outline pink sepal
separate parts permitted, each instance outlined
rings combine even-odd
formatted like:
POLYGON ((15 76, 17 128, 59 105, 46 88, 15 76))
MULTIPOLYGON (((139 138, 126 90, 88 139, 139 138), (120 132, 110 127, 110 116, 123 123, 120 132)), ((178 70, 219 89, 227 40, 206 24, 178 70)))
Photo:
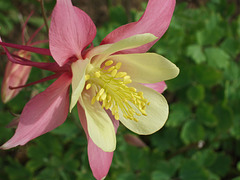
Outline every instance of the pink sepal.
POLYGON ((83 58, 81 54, 85 47, 87 47, 93 40, 96 34, 96 28, 90 17, 84 12, 78 8, 72 5, 71 0, 57 0, 57 3, 54 8, 52 15, 51 24, 50 28, 49 35, 50 50, 53 57, 57 63, 61 66, 65 64, 70 58, 75 57, 79 59, 83 58))
MULTIPOLYGON (((94 143, 90 137, 89 138, 87 127, 87 122, 84 110, 83 109, 79 103, 78 106, 78 110, 79 118, 88 140, 88 156, 89 162, 92 172, 94 176, 97 180, 100 180, 107 176, 109 169, 111 165, 113 156, 113 152, 105 152, 97 146, 94 143)), ((117 132, 117 129, 119 125, 119 121, 117 121, 114 119, 112 119, 114 127, 115 127, 115 132, 117 132)))
MULTIPOLYGON (((120 41, 121 40, 137 34, 149 33, 153 34, 159 38, 157 39, 160 39, 166 31, 168 29, 173 13, 175 6, 175 0, 149 0, 147 7, 144 14, 143 15, 140 19, 139 21, 127 24, 120 27, 116 29, 106 36, 101 43, 102 44, 109 44, 120 41)), ((122 51, 125 53, 143 53, 149 50, 152 46, 157 40, 155 41, 147 44, 138 48, 122 51)))
POLYGON ((13 137, 3 145, 2 144, 1 149, 7 149, 15 147, 19 145, 23 145, 33 139, 54 129, 60 125, 64 122, 67 116, 69 107, 69 88, 71 81, 71 76, 67 73, 65 73, 60 77, 51 85, 44 91, 33 98, 26 104, 20 117, 19 123, 15 133, 13 137))
POLYGON ((163 93, 167 88, 167 86, 165 82, 163 81, 161 82, 160 82, 152 84, 143 84, 143 85, 152 89, 160 93, 163 93))

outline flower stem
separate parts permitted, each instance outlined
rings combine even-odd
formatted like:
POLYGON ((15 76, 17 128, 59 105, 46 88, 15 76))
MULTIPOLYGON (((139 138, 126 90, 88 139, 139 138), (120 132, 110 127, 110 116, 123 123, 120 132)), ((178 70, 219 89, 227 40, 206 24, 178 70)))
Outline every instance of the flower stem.
POLYGON ((44 5, 44 0, 40 0, 41 8, 42 13, 44 21, 47 31, 48 34, 49 31, 48 24, 45 10, 44 5))

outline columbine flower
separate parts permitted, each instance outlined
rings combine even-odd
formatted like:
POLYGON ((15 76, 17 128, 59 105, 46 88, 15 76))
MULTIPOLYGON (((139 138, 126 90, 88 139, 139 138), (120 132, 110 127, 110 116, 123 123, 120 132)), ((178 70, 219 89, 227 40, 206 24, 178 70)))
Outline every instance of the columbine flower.
POLYGON ((175 5, 175 0, 150 0, 143 16, 139 21, 122 26, 113 31, 102 41, 100 46, 90 48, 86 49, 95 37, 96 31, 95 26, 89 16, 79 9, 73 6, 70 0, 58 0, 53 12, 49 34, 50 51, 46 49, 33 48, 5 43, 0 43, 4 48, 8 57, 11 61, 48 70, 55 72, 55 74, 39 81, 40 82, 54 78, 59 78, 43 92, 31 99, 24 108, 20 118, 18 127, 13 137, 0 148, 6 149, 25 144, 32 139, 37 137, 57 127, 65 121, 69 110, 69 101, 68 97, 70 84, 72 87, 70 110, 77 105, 80 120, 86 134, 88 141, 88 153, 90 166, 96 179, 102 179, 107 175, 116 145, 116 139, 115 135, 120 121, 129 129, 139 134, 152 134, 161 128, 167 119, 168 115, 168 105, 164 97, 158 92, 152 89, 163 90, 163 88, 155 87, 156 83, 165 87, 163 81, 176 77, 179 73, 179 69, 169 61, 163 57, 154 53, 145 53, 165 32, 169 25, 175 5), (46 55, 52 55, 56 62, 49 64, 45 63, 27 62, 22 63, 12 56, 4 46, 14 47, 46 55))
MULTIPOLYGON (((29 75, 31 71, 31 67, 29 66, 25 66, 8 61, 6 65, 5 72, 2 84, 1 93, 2 100, 5 104, 6 103, 12 99, 19 93, 21 89, 19 88, 14 89, 14 87, 24 86, 28 79, 29 75)), ((43 27, 41 27, 34 32, 27 42, 25 42, 24 37, 26 26, 30 17, 32 16, 33 12, 28 16, 28 17, 25 23, 24 24, 22 31, 22 44, 25 44, 31 46, 46 42, 46 41, 31 42, 41 29, 43 27)), ((15 55, 23 58, 29 60, 31 59, 31 54, 27 51, 21 50, 13 52, 15 55)))

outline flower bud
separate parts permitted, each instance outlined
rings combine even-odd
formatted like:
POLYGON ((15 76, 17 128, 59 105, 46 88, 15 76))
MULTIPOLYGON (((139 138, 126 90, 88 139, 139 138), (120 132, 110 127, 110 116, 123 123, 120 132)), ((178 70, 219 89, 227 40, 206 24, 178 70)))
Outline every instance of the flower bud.
MULTIPOLYGON (((13 89, 8 88, 11 87, 16 87, 24 85, 27 81, 31 70, 31 67, 13 63, 10 61, 8 61, 6 67, 4 77, 3 79, 1 92, 2 100, 5 104, 6 103, 12 99, 20 92, 21 88, 13 89)), ((30 60, 31 56, 28 52, 21 50, 16 52, 15 53, 15 54, 26 59, 30 60)))

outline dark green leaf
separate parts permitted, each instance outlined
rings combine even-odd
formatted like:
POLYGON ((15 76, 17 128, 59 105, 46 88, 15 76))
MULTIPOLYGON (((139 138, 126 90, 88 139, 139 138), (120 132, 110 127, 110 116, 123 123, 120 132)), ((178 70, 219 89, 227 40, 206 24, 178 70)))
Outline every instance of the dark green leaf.
POLYGON ((187 51, 187 55, 193 59, 196 64, 199 64, 206 61, 206 58, 204 54, 201 46, 199 45, 190 45, 189 47, 188 45, 187 51))
POLYGON ((197 107, 196 116, 198 121, 209 127, 213 127, 217 126, 218 122, 217 118, 216 117, 213 113, 213 106, 209 105, 211 104, 202 103, 197 107))
POLYGON ((205 133, 204 129, 201 124, 200 125, 197 121, 193 120, 191 120, 186 123, 185 123, 181 132, 181 138, 185 144, 188 144, 199 141, 204 139, 205 135, 205 133))
POLYGON ((212 47, 210 48, 206 48, 205 51, 208 63, 213 67, 216 67, 222 69, 226 69, 229 65, 230 56, 223 50, 219 48, 212 47))
POLYGON ((199 166, 195 161, 189 160, 187 161, 186 161, 183 165, 180 170, 180 176, 181 180, 199 180, 208 179, 207 176, 207 174, 202 167, 199 166))
POLYGON ((223 154, 219 154, 216 158, 215 162, 209 167, 210 170, 221 177, 224 177, 227 173, 230 168, 231 162, 230 156, 229 158, 227 155, 223 154))
POLYGON ((175 103, 170 106, 170 111, 171 113, 169 114, 169 118, 166 124, 166 126, 172 127, 176 127, 180 126, 190 117, 191 113, 190 107, 187 106, 189 105, 182 103, 175 103))
POLYGON ((201 85, 197 85, 190 87, 187 92, 187 96, 189 100, 195 104, 198 104, 204 99, 205 95, 205 90, 203 86, 201 85))

